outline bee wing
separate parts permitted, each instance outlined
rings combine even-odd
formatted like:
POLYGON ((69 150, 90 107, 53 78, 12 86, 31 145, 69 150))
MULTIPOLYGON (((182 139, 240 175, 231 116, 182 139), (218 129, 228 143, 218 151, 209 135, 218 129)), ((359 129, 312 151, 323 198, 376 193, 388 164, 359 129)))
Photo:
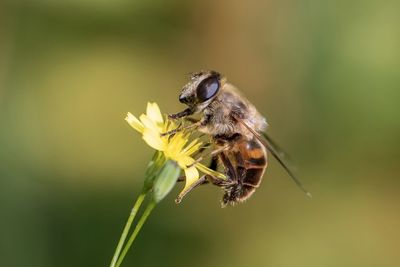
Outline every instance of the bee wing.
POLYGON ((287 159, 292 167, 293 169, 292 159, 288 153, 283 150, 266 132, 261 132, 262 135, 273 149, 274 149, 281 158, 283 161, 283 159, 287 159))
POLYGON ((279 151, 282 151, 271 138, 270 139, 268 135, 264 134, 265 139, 263 139, 260 135, 260 134, 250 127, 242 120, 238 118, 234 118, 250 131, 266 148, 274 157, 289 175, 296 184, 307 196, 312 197, 311 193, 306 189, 305 188, 301 182, 292 171, 285 162, 282 158, 279 151))

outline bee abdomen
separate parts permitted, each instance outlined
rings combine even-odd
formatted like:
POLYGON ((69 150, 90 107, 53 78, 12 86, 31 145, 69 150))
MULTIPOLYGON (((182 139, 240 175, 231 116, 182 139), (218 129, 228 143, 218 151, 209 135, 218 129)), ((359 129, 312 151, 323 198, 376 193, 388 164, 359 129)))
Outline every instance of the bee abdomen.
POLYGON ((256 139, 253 139, 244 143, 246 145, 242 145, 240 151, 236 155, 236 160, 238 164, 240 171, 239 177, 242 183, 249 186, 256 187, 260 185, 263 175, 267 166, 267 156, 266 151, 262 144, 256 139))
POLYGON ((248 186, 255 187, 255 188, 259 186, 262 180, 263 175, 266 167, 265 166, 261 168, 253 168, 247 169, 243 178, 242 181, 243 184, 248 186))
POLYGON ((235 184, 225 187, 223 199, 223 206, 230 204, 232 205, 238 202, 243 202, 253 195, 256 189, 260 185, 264 173, 266 168, 266 164, 262 164, 264 165, 255 166, 247 168, 241 166, 237 166, 237 174, 239 177, 235 184))
POLYGON ((255 158, 250 158, 246 160, 247 165, 257 167, 255 166, 259 166, 262 167, 266 165, 267 161, 266 162, 266 158, 263 154, 261 157, 255 158))
POLYGON ((235 184, 225 187, 223 199, 223 206, 230 204, 232 205, 238 202, 242 202, 248 199, 255 191, 260 184, 265 171, 267 167, 267 155, 264 146, 255 138, 249 140, 243 139, 237 143, 237 149, 232 156, 236 166, 235 171, 236 175, 235 184))

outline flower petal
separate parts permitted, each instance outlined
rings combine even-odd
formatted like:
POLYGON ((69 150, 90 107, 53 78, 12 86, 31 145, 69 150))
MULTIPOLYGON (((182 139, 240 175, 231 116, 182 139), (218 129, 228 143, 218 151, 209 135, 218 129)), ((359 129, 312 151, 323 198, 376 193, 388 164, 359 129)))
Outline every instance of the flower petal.
POLYGON ((182 156, 179 156, 179 162, 178 160, 179 167, 180 165, 183 169, 190 165, 191 165, 196 162, 195 161, 192 157, 183 155, 184 156, 180 155, 182 156))
POLYGON ((144 127, 144 125, 133 115, 129 112, 128 112, 126 117, 125 120, 137 131, 141 133, 143 133, 144 127))
POLYGON ((197 141, 199 141, 199 139, 196 139, 194 140, 187 146, 186 147, 182 152, 187 155, 189 156, 195 152, 201 147, 202 143, 197 141))
POLYGON ((172 130, 177 128, 177 126, 175 122, 171 120, 168 119, 168 117, 166 117, 166 123, 164 123, 163 132, 171 131, 172 130))
POLYGON ((143 136, 143 140, 150 146, 155 149, 160 151, 164 151, 165 148, 163 140, 160 137, 159 133, 157 132, 155 132, 149 129, 144 129, 143 136))
POLYGON ((140 120, 144 126, 144 128, 150 129, 151 130, 155 132, 161 133, 161 129, 158 127, 157 123, 151 120, 147 115, 143 114, 139 116, 140 120))
POLYGON ((225 175, 219 172, 213 170, 207 167, 200 163, 197 163, 195 166, 202 172, 206 174, 208 174, 212 176, 220 178, 225 180, 226 179, 227 179, 225 175))
POLYGON ((188 141, 185 135, 184 135, 180 132, 179 132, 174 135, 174 136, 170 138, 169 143, 169 147, 170 151, 174 154, 179 155, 183 148, 187 142, 188 141))
POLYGON ((186 178, 186 182, 184 190, 187 188, 199 179, 199 173, 197 169, 194 166, 189 168, 184 169, 185 174, 186 178))
POLYGON ((147 105, 146 113, 150 120, 151 120, 157 123, 163 123, 163 120, 161 112, 158 105, 155 103, 150 103, 150 101, 147 105))

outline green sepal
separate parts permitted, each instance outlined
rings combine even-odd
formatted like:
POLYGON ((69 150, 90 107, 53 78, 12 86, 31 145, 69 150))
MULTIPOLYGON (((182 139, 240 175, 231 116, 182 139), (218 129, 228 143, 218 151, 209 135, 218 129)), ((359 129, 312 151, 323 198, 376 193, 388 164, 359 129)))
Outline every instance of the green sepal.
POLYGON ((154 185, 154 181, 160 171, 166 160, 164 155, 161 151, 156 151, 148 165, 145 174, 145 178, 143 188, 143 192, 147 193, 148 192, 152 189, 154 185))
POLYGON ((175 185, 177 181, 180 174, 181 170, 177 163, 175 161, 167 160, 164 165, 160 171, 154 182, 153 194, 153 198, 156 203, 160 202, 172 189, 175 185))

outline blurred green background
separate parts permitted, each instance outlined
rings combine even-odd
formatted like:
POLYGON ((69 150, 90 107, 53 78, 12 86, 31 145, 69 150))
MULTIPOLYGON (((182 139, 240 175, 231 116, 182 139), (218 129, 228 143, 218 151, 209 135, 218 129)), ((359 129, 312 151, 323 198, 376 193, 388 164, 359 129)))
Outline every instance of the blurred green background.
POLYGON ((179 91, 188 79, 188 73, 202 69, 215 69, 225 74, 232 83, 239 87, 267 118, 271 126, 269 132, 296 160, 299 175, 315 198, 307 200, 272 158, 261 188, 247 203, 232 208, 220 209, 221 190, 212 186, 199 187, 178 206, 173 202, 182 185, 178 186, 153 212, 123 266, 294 266, 400 266, 400 163, 400 107, 400 2, 371 0, 241 1, 182 0, 162 1, 131 1, 69 0, 60 2, 44 0, 4 1, 0 2, 0 266, 108 266, 118 239, 133 202, 141 188, 144 170, 152 152, 123 119, 127 111, 137 114, 144 112, 147 101, 157 101, 165 113, 178 112, 184 107, 177 100, 179 91))

